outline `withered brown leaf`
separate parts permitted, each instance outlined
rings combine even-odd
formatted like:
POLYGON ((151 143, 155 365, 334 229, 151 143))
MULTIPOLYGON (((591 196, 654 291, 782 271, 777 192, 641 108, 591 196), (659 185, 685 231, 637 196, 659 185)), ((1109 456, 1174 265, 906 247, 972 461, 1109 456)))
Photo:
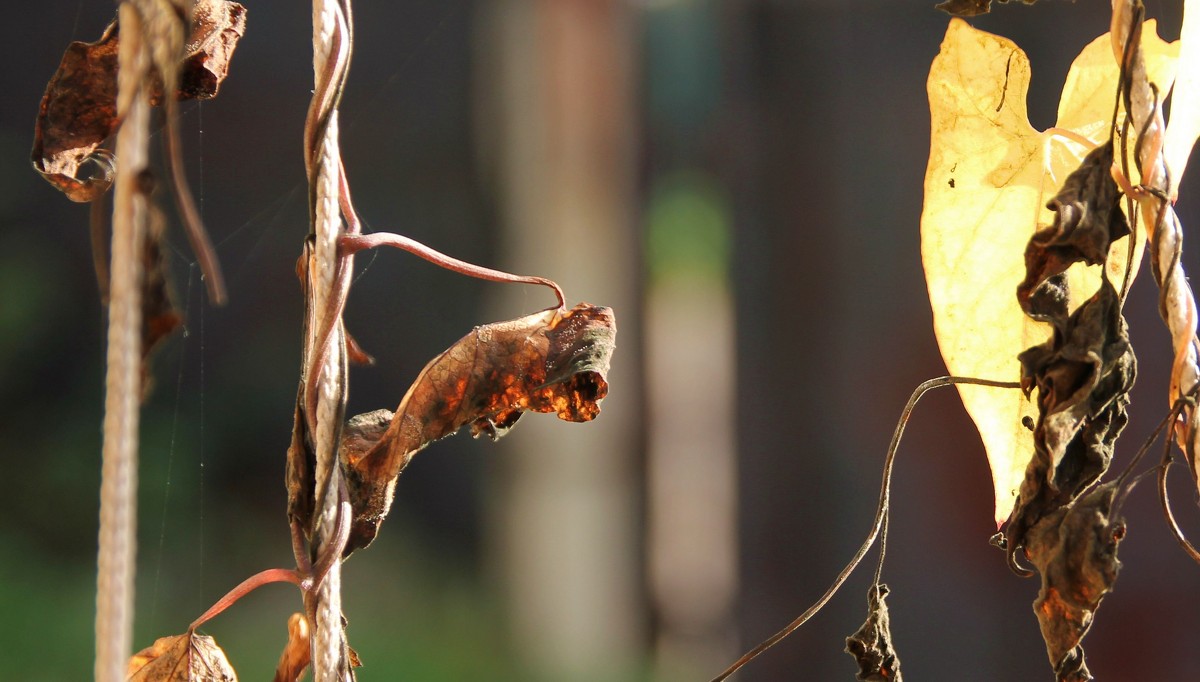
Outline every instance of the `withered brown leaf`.
POLYGON ((855 658, 859 666, 856 679, 863 682, 901 682, 900 662, 894 648, 890 631, 890 620, 886 600, 889 590, 887 586, 879 583, 872 585, 868 593, 868 617, 861 627, 846 640, 846 652, 855 658))
POLYGON ((143 274, 142 283, 142 394, 143 400, 147 397, 152 387, 152 377, 150 369, 150 357, 156 349, 182 322, 182 318, 173 303, 168 276, 169 272, 163 257, 162 244, 165 221, 160 210, 152 202, 148 202, 149 217, 142 261, 143 274))
POLYGON ((280 657, 273 680, 277 682, 298 682, 311 662, 310 628, 306 615, 299 613, 294 613, 288 619, 288 640, 280 657))
MULTIPOLYGON (((972 17, 990 12, 992 0, 946 0, 934 7, 949 14, 962 17, 972 17)), ((1021 0, 1024 4, 1031 5, 1038 0, 1021 0)), ((1006 3, 1011 0, 998 0, 1002 3, 1006 3)))
POLYGON ((1026 314, 1035 319, 1057 323, 1065 322, 1067 314, 1067 302, 1063 278, 1056 277, 1081 260, 1090 265, 1105 265, 1113 242, 1131 234, 1128 222, 1120 206, 1122 193, 1110 174, 1114 159, 1113 144, 1109 141, 1088 153, 1078 168, 1068 176, 1059 192, 1046 206, 1056 213, 1052 226, 1034 233, 1025 250, 1026 277, 1017 288, 1018 300, 1026 314))
POLYGON ((390 507, 395 480, 418 450, 470 423, 473 436, 484 434, 496 440, 515 424, 524 411, 553 412, 567 421, 586 422, 595 418, 608 391, 606 376, 617 331, 612 309, 582 303, 567 311, 552 309, 514 320, 479 326, 426 365, 393 414, 384 409, 351 418, 344 433, 339 454, 355 516, 345 554, 371 543, 390 507))
POLYGON ((1035 452, 1027 468, 1016 503, 1004 532, 1011 566, 1015 569, 1014 554, 1025 542, 1025 535, 1039 520, 1066 505, 1101 477, 1111 462, 1115 442, 1127 422, 1128 393, 1136 378, 1136 364, 1116 290, 1106 278, 1097 293, 1068 318, 1047 343, 1028 349, 1019 356, 1022 366, 1022 381, 1028 394, 1035 385, 1038 389, 1038 418, 1034 433, 1035 452))
MULTIPOLYGON (((107 191, 112 184, 115 168, 112 153, 100 147, 119 125, 116 103, 116 80, 119 28, 114 20, 95 43, 73 42, 68 46, 58 69, 47 85, 36 120, 31 158, 36 171, 73 201, 88 202, 107 191), (95 164, 98 175, 79 177, 88 164, 95 164)), ((186 46, 176 96, 181 99, 204 99, 213 97, 226 73, 232 52, 245 27, 245 8, 240 4, 223 0, 201 0, 195 6, 191 35, 186 46)), ((151 99, 157 103, 162 101, 161 91, 151 99)))
POLYGON ((1070 507, 1060 509, 1039 521, 1029 530, 1026 553, 1042 575, 1042 585, 1034 607, 1047 648, 1048 655, 1059 682, 1085 682, 1093 679, 1087 668, 1081 641, 1092 624, 1095 612, 1104 596, 1111 591, 1121 565, 1117 557, 1118 544, 1124 538, 1125 526, 1121 519, 1111 518, 1116 486, 1115 482, 1106 484, 1081 497, 1070 507))
POLYGON ((237 682, 237 676, 221 649, 212 637, 189 632, 180 635, 165 637, 156 640, 153 645, 135 654, 130 658, 127 668, 127 682, 237 682))

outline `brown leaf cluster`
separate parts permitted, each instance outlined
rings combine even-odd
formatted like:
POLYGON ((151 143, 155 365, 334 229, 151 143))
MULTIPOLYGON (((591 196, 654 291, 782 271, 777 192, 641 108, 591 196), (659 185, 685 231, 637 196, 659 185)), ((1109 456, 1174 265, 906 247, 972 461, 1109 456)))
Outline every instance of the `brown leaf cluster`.
POLYGON ((352 418, 344 431, 339 454, 355 516, 345 554, 371 543, 390 507, 396 479, 417 451, 469 424, 473 436, 484 434, 495 440, 513 426, 524 412, 552 412, 567 421, 586 422, 595 418, 608 391, 606 376, 617 331, 612 309, 582 303, 569 310, 553 309, 510 321, 479 326, 426 365, 395 411, 379 410, 352 418))
POLYGON ((846 640, 846 652, 854 657, 860 668, 855 678, 862 682, 901 682, 900 663, 892 642, 888 608, 885 600, 889 592, 887 586, 879 583, 872 585, 868 593, 868 617, 861 627, 846 640))
POLYGON ((1034 431, 1034 452, 1004 534, 1011 567, 1024 574, 1015 561, 1015 552, 1025 544, 1025 534, 1044 517, 1067 505, 1102 476, 1111 462, 1115 441, 1127 422, 1128 393, 1136 377, 1136 363, 1121 310, 1122 301, 1106 276, 1097 293, 1069 315, 1065 271, 1076 262, 1104 265, 1113 242, 1129 234, 1129 227, 1119 207, 1120 193, 1109 172, 1113 160, 1111 143, 1091 152, 1048 206, 1055 212, 1054 224, 1032 236, 1025 255, 1027 274, 1017 291, 1022 309, 1031 317, 1052 323, 1053 335, 1048 341, 1020 353, 1023 388, 1028 396, 1036 386, 1038 417, 1034 431))
MULTIPOLYGON (((69 45, 57 70, 48 83, 40 105, 35 127, 31 160, 36 171, 73 201, 91 202, 110 188, 114 177, 115 163, 111 151, 100 147, 119 127, 116 80, 119 27, 114 20, 95 43, 74 42, 69 45), (84 177, 79 175, 91 163, 99 174, 84 177)), ((178 90, 173 94, 180 99, 204 99, 213 97, 228 70, 229 59, 245 29, 245 8, 240 4, 223 0, 200 0, 195 7, 191 32, 183 55, 178 90)), ((151 101, 162 103, 161 84, 151 101)))
POLYGON ((1111 517, 1116 484, 1110 482, 1086 494, 1069 507, 1059 509, 1036 525, 1028 535, 1026 553, 1042 575, 1042 585, 1034 607, 1047 648, 1048 655, 1059 682, 1086 682, 1093 679, 1087 668, 1081 641, 1092 624, 1095 612, 1104 596, 1110 592, 1121 565, 1117 557, 1118 545, 1125 533, 1124 523, 1111 517))
POLYGON ((237 676, 221 649, 212 637, 189 632, 180 635, 164 637, 157 640, 149 647, 135 654, 130 658, 127 668, 127 682, 237 682, 237 676))

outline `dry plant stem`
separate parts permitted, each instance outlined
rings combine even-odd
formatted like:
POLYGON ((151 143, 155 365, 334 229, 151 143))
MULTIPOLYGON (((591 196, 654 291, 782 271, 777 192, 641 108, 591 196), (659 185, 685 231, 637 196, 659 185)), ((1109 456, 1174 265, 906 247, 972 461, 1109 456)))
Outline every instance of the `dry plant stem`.
POLYGON ((222 274, 215 253, 215 249, 208 237, 185 177, 178 126, 178 103, 175 96, 164 96, 166 116, 165 150, 170 166, 170 172, 173 188, 189 242, 196 256, 203 274, 210 299, 217 305, 223 305, 226 301, 227 297, 222 274))
MULTIPOLYGON (((834 581, 822 596, 795 620, 742 656, 711 682, 722 682, 745 665, 799 628, 825 606, 858 566, 865 555, 886 526, 890 501, 890 482, 895 456, 906 425, 916 404, 926 392, 935 388, 958 384, 967 384, 992 387, 1017 389, 1021 387, 1018 382, 1005 382, 963 377, 944 376, 923 382, 914 390, 902 412, 887 451, 876 512, 872 527, 863 543, 850 561, 837 576, 834 581)), ((882 564, 882 555, 875 576, 875 581, 879 582, 882 564)))
MULTIPOLYGON (((345 294, 336 292, 339 271, 352 269, 350 259, 338 256, 338 240, 344 230, 339 204, 341 176, 337 107, 348 68, 351 42, 349 0, 313 0, 313 34, 315 90, 305 130, 306 164, 309 176, 312 253, 308 276, 305 382, 305 419, 315 454, 315 518, 310 550, 319 566, 337 542, 341 501, 337 452, 346 393, 346 353, 338 300, 344 301, 345 294), (332 312, 334 319, 328 340, 323 339, 322 324, 332 312)), ((307 594, 306 605, 313 614, 312 663, 314 682, 341 682, 354 678, 349 666, 341 609, 340 576, 340 552, 334 552, 323 581, 307 594)))
POLYGON ((248 578, 231 590, 191 623, 188 628, 189 632, 195 630, 224 611, 233 604, 250 592, 264 585, 280 582, 286 582, 299 586, 303 586, 304 579, 300 573, 294 569, 275 568, 262 571, 248 578))
POLYGON ((146 235, 146 199, 138 190, 139 174, 146 164, 149 133, 149 105, 143 88, 150 63, 139 14, 129 2, 119 5, 119 18, 123 29, 118 58, 118 101, 128 103, 115 144, 122 167, 115 184, 105 407, 103 433, 97 594, 95 675, 96 682, 117 682, 125 678, 126 661, 131 652, 136 548, 136 501, 141 349, 141 256, 146 235))
MULTIPOLYGON (((339 491, 340 499, 336 534, 326 552, 321 556, 316 564, 310 567, 307 563, 296 569, 273 568, 265 570, 248 578, 231 590, 189 625, 189 631, 193 631, 222 612, 250 592, 264 585, 279 582, 288 582, 296 585, 306 592, 318 589, 336 560, 341 554, 349 536, 352 513, 344 482, 339 491)), ((308 556, 301 550, 296 552, 298 556, 308 556)))
POLYGON ((1170 454, 1168 441, 1167 450, 1164 454, 1163 460, 1158 469, 1158 490, 1161 509, 1175 538, 1184 552, 1196 562, 1200 564, 1200 552, 1187 539, 1177 522, 1171 509, 1167 486, 1167 474, 1172 461, 1170 454))
MULTIPOLYGON (((1161 150, 1165 127, 1159 98, 1147 79, 1143 57, 1137 46, 1144 10, 1140 0, 1113 0, 1112 32, 1114 52, 1122 64, 1126 104, 1133 130, 1140 132, 1135 146, 1142 191, 1136 193, 1151 255, 1152 271, 1160 289, 1160 312, 1171 334, 1174 354, 1169 399, 1172 404, 1193 390, 1200 379, 1200 367, 1197 363, 1200 347, 1196 335, 1197 307, 1179 259, 1182 247, 1182 231, 1178 217, 1168 199, 1169 180, 1161 150)), ((1194 481, 1200 481, 1200 468, 1194 454, 1200 431, 1197 427, 1197 414, 1194 404, 1185 407, 1181 419, 1175 423, 1174 434, 1176 442, 1188 456, 1194 481)))
POLYGON ((564 294, 557 283, 544 277, 517 275, 472 264, 441 253, 417 241, 397 234, 384 232, 375 232, 368 234, 347 235, 341 239, 340 244, 345 254, 352 254, 362 250, 383 246, 388 246, 400 249, 418 256, 434 264, 457 273, 493 282, 533 284, 549 287, 555 292, 559 310, 566 310, 564 294))

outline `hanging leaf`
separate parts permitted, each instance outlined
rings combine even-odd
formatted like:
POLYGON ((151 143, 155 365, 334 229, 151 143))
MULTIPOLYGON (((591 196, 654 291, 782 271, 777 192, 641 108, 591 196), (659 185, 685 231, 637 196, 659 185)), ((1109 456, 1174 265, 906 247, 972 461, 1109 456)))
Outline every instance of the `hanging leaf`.
POLYGON ((1057 328, 1050 341, 1021 353, 1022 383, 1027 393, 1037 386, 1039 415, 1034 434, 1035 450, 1024 477, 1016 505, 1005 530, 1006 548, 1013 568, 1024 574, 1013 560, 1014 553, 1026 543, 1026 534, 1039 520, 1069 503, 1104 474, 1111 461, 1116 440, 1128 420, 1126 409, 1136 373, 1136 364, 1116 290, 1105 280, 1098 292, 1057 328))
POLYGON ((426 365, 394 413, 379 410, 352 418, 345 429, 339 453, 355 515, 345 555, 371 543, 390 507, 396 479, 417 451, 469 424, 473 437, 485 434, 495 441, 512 427, 524 412, 552 412, 567 421, 584 422, 594 419, 609 388, 605 378, 614 346, 616 327, 612 309, 582 303, 567 311, 552 309, 514 320, 477 327, 426 365))
POLYGON ((220 648, 212 637, 189 632, 184 634, 160 638, 151 646, 135 654, 130 658, 127 670, 127 682, 237 682, 237 676, 220 648))
MULTIPOLYGON (((969 17, 990 13, 992 0, 946 0, 934 7, 949 14, 961 17, 969 17)), ((1021 0, 1024 4, 1029 5, 1033 4, 1038 0, 1021 0)), ((1000 0, 1001 3, 1006 3, 1011 0, 1000 0)))
POLYGON ((1059 682, 1087 682, 1093 679, 1088 671, 1081 642, 1091 625, 1100 602, 1111 590, 1121 565, 1117 557, 1118 545, 1125 535, 1125 523, 1111 517, 1116 483, 1108 483, 1082 497, 1071 507, 1061 509, 1040 521, 1029 532, 1027 554, 1042 576, 1042 585, 1034 607, 1047 648, 1049 658, 1059 682))
MULTIPOLYGON (((1016 355, 1050 336, 1050 325, 1026 318, 1012 294, 1025 278, 1023 255, 1029 239, 1040 226, 1051 224, 1052 215, 1045 205, 1090 150, 1109 138, 1119 74, 1107 35, 1094 40, 1076 58, 1064 84, 1056 128, 1039 132, 1028 123, 1026 100, 1031 72, 1026 55, 1009 40, 975 29, 960 19, 952 19, 928 80, 931 115, 931 143, 922 220, 922 254, 939 346, 950 374, 1016 382, 1021 371, 1016 355)), ((997 525, 1009 517, 1033 449, 1033 434, 1021 424, 1034 415, 1034 406, 1020 392, 959 384, 960 394, 983 439, 993 477, 997 525)), ((1165 43, 1155 35, 1155 22, 1149 22, 1142 38, 1150 75, 1164 93, 1170 87, 1178 45, 1165 43)), ((1078 265, 1065 272, 1074 309, 1099 287, 1101 268, 1078 265)), ((1104 267, 1112 281, 1123 282, 1129 239, 1121 239, 1108 253, 1104 267)), ((1141 255, 1141 235, 1134 255, 1141 255)))
POLYGON ((288 640, 278 662, 273 682, 298 682, 311 662, 310 626, 306 617, 300 613, 294 613, 288 619, 288 640))
POLYGON ((1181 34, 1178 76, 1171 94, 1170 120, 1165 135, 1163 154, 1170 181, 1170 198, 1174 201, 1190 155, 1200 131, 1200 6, 1195 2, 1185 2, 1183 24, 1181 34))
MULTIPOLYGON (((116 80, 119 31, 115 20, 104 31, 100 39, 92 43, 74 42, 69 45, 57 71, 47 84, 35 125, 32 160, 35 170, 73 201, 82 202, 92 201, 112 185, 115 163, 111 151, 99 147, 119 126, 116 104, 116 80), (90 163, 98 174, 80 178, 90 163)), ((187 44, 177 95, 180 99, 205 99, 213 97, 227 71, 232 52, 245 27, 245 8, 237 3, 220 0, 203 0, 197 3, 193 18, 192 34, 187 44)), ((161 88, 151 99, 159 103, 162 99, 161 88)))
POLYGON ((886 585, 876 583, 868 591, 868 617, 859 630, 846 640, 846 652, 852 655, 860 666, 856 679, 862 682, 901 682, 900 662, 894 648, 890 631, 890 622, 886 599, 889 591, 886 585))

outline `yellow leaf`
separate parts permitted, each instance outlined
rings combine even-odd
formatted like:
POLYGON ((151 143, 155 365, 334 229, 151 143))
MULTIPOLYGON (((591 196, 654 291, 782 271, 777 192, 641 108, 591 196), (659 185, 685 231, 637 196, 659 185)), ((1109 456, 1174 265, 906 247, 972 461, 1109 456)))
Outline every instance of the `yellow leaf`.
POLYGON ((1185 7, 1181 38, 1179 75, 1171 97, 1170 121, 1165 135, 1164 155, 1169 174, 1171 198, 1175 198, 1190 154, 1197 138, 1200 134, 1200 3, 1196 0, 1187 0, 1185 7))
MULTIPOLYGON (((1109 138, 1119 74, 1107 34, 1090 43, 1075 60, 1065 81, 1056 128, 1038 132, 1027 120, 1026 101, 1031 72, 1027 57, 1012 41, 975 29, 961 19, 952 19, 927 81, 931 112, 931 142, 922 219, 922 256, 934 317, 935 333, 949 371, 954 375, 1009 381, 1019 380, 1017 353, 1049 337, 1049 326, 1026 318, 1014 295, 1024 275, 1024 248, 1035 229, 1049 225, 1053 216, 1044 206, 1091 148, 1109 138)), ((993 477, 998 525, 1008 517, 1033 449, 1032 433, 1022 425, 1022 417, 1035 415, 1035 408, 1019 391, 959 385, 960 394, 983 439, 993 477)), ((1151 80, 1167 92, 1179 46, 1158 39, 1154 22, 1148 21, 1142 36, 1151 80)), ((1068 271, 1073 308, 1097 291, 1101 269, 1080 264, 1068 271)), ((1119 286, 1124 278, 1128 238, 1115 243, 1106 266, 1110 279, 1119 286)), ((1134 252, 1140 256, 1142 234, 1134 252)))

